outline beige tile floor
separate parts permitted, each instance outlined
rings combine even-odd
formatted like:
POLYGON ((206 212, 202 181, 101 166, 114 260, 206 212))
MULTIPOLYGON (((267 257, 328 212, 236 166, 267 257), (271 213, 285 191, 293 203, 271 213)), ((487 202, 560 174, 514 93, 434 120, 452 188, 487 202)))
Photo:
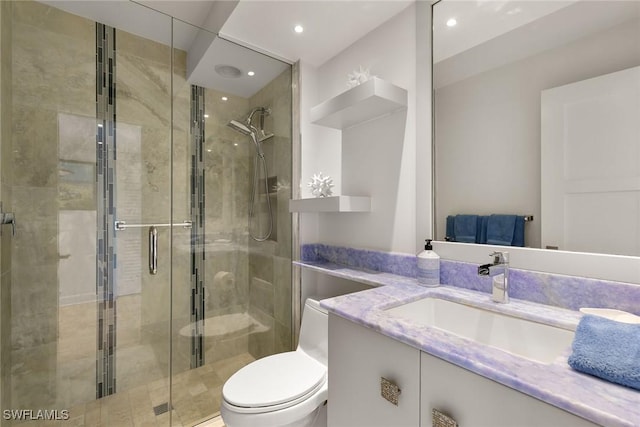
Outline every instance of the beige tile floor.
POLYGON ((217 416, 195 427, 226 427, 223 421, 220 416, 217 416))

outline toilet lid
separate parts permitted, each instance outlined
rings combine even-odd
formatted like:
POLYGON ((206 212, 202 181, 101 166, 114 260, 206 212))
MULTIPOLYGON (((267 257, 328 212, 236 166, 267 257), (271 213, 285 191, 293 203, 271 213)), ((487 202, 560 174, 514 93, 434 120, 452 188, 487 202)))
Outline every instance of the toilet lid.
POLYGON ((293 351, 266 357, 253 362, 236 372, 225 384, 223 388, 224 399, 231 404, 242 407, 260 407, 273 406, 294 400, 312 391, 326 380, 326 367, 302 352, 293 351))

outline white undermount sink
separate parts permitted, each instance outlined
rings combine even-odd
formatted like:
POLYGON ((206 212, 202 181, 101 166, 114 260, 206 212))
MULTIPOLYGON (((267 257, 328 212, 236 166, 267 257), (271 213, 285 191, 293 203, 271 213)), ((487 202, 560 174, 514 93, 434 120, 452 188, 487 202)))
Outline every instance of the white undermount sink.
POLYGON ((546 364, 552 362, 570 346, 575 332, 557 327, 527 320, 439 298, 428 297, 385 310, 390 314, 409 320, 419 325, 431 326, 476 342, 485 345, 489 345, 513 354, 546 364))

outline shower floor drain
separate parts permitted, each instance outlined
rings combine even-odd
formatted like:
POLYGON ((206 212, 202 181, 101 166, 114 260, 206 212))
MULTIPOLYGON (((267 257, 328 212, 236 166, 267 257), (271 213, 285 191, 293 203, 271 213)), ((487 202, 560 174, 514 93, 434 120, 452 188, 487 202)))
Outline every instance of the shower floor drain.
POLYGON ((168 403, 163 403, 153 408, 154 414, 157 416, 162 414, 168 412, 169 408, 169 407, 168 403))

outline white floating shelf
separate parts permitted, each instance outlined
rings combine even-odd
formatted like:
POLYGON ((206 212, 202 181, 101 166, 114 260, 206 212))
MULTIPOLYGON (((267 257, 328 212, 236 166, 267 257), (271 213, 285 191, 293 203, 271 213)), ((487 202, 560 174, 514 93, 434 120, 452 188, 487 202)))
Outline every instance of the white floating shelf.
POLYGON ((394 112, 407 106, 407 91, 377 77, 373 77, 368 81, 348 90, 347 91, 316 106, 311 109, 311 121, 316 124, 337 129, 344 129, 369 120, 394 112))
POLYGON ((371 198, 358 196, 332 196, 328 197, 311 198, 292 200, 289 201, 289 212, 371 212, 371 198))

